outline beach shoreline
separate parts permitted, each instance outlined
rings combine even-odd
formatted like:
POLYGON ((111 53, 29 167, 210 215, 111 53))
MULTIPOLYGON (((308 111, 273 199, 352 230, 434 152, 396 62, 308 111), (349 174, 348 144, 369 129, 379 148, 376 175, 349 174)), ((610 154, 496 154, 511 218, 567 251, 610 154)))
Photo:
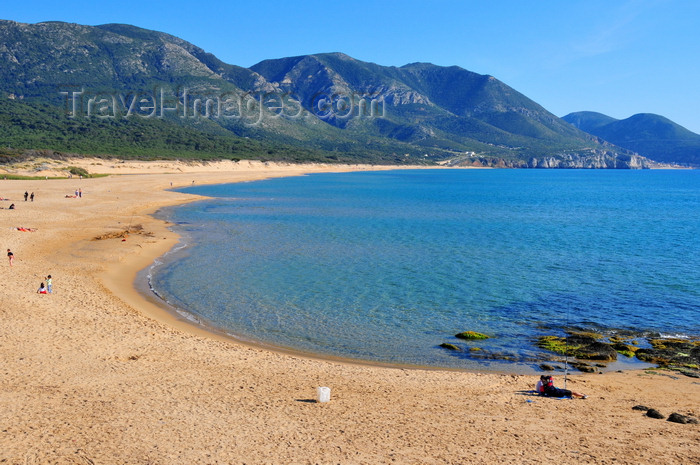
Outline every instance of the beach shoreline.
POLYGON ((171 162, 109 162, 102 160, 71 160, 71 167, 83 162, 90 172, 139 175, 84 179, 0 182, 0 195, 14 199, 18 210, 2 210, 4 228, 0 236, 18 258, 11 269, 5 261, 0 277, 6 288, 1 298, 0 351, 4 365, 0 384, 0 463, 147 463, 536 463, 544 457, 564 463, 692 463, 700 460, 700 431, 697 425, 681 425, 645 417, 631 407, 641 403, 670 414, 674 411, 699 417, 700 384, 695 380, 665 372, 634 371, 569 377, 569 388, 589 394, 589 400, 559 401, 533 396, 534 376, 365 365, 278 352, 240 343, 185 323, 140 294, 134 285, 135 276, 178 243, 177 235, 151 214, 164 206, 181 204, 199 198, 167 189, 195 184, 233 182, 308 173, 383 168, 378 167, 265 164, 257 162, 190 164, 171 162), (54 295, 36 295, 36 286, 49 273, 54 277, 54 295), (331 402, 321 405, 314 402, 316 386, 331 386, 331 402), (139 224, 144 232, 100 240, 92 240, 105 233, 118 233, 139 224), (19 201, 24 190, 37 192, 36 202, 19 201), (65 198, 80 186, 85 194, 81 199, 65 198), (17 232, 12 226, 36 227, 36 232, 17 232))
MULTIPOLYGON (((155 264, 180 245, 180 237, 175 233, 175 240, 171 247, 161 255, 158 249, 154 249, 151 255, 155 255, 145 268, 137 269, 144 263, 139 263, 132 267, 125 263, 120 267, 119 273, 111 272, 106 273, 103 280, 107 287, 133 306, 140 309, 142 313, 159 322, 192 334, 204 337, 208 337, 287 355, 329 362, 392 369, 439 371, 447 371, 501 375, 540 376, 541 370, 513 364, 503 363, 497 369, 485 365, 477 368, 424 365, 416 365, 405 363, 396 363, 338 356, 329 354, 304 351, 300 349, 273 344, 236 334, 207 321, 200 316, 185 309, 172 306, 152 289, 149 279, 149 275, 155 264), (127 285, 128 279, 121 278, 121 272, 128 276, 133 275, 132 288, 137 294, 132 296, 127 285)), ((641 370, 655 366, 636 359, 621 358, 597 368, 598 373, 621 370, 641 370)), ((574 375, 580 372, 571 363, 566 373, 574 375)), ((560 370, 555 373, 561 377, 566 372, 560 370)), ((147 262, 151 256, 146 256, 141 262, 147 262)), ((564 365, 564 359, 555 364, 564 365)), ((168 247, 163 242, 162 247, 168 247)))
MULTIPOLYGON (((169 253, 180 244, 181 237, 170 228, 171 224, 154 216, 157 210, 163 207, 181 205, 185 202, 163 205, 143 213, 154 221, 143 228, 158 231, 156 235, 163 235, 163 240, 146 249, 139 255, 121 262, 119 269, 108 270, 101 278, 105 286, 134 308, 138 308, 141 312, 154 320, 185 332, 204 337, 209 337, 226 342, 231 342, 283 354, 330 362, 399 369, 436 370, 477 372, 475 370, 388 363, 377 362, 368 360, 344 358, 330 355, 307 352, 290 347, 277 346, 254 340, 249 340, 229 332, 212 324, 199 323, 181 314, 179 310, 183 311, 195 318, 200 318, 184 309, 174 308, 154 293, 145 280, 145 274, 157 260, 169 253), (154 226, 160 221, 164 228, 154 226), (132 283, 129 288, 128 281, 132 283)), ((284 176, 309 174, 315 172, 368 171, 392 169, 430 169, 425 167, 398 167, 359 165, 349 167, 328 165, 320 167, 320 171, 301 172, 297 174, 291 173, 284 176)), ((206 196, 195 195, 186 202, 208 199, 206 196)), ((510 372, 488 371, 495 374, 514 374, 510 372)), ((254 179, 246 179, 238 182, 248 182, 254 179)), ((267 176, 255 180, 269 179, 267 176)))

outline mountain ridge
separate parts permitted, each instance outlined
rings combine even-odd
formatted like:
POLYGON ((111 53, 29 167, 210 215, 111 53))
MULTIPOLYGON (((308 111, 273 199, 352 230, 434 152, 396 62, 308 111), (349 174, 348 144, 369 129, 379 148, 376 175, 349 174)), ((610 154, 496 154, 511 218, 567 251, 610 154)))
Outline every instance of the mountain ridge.
POLYGON ((662 163, 683 164, 691 166, 700 166, 700 135, 694 133, 663 116, 651 113, 638 113, 625 119, 619 120, 600 113, 592 112, 573 112, 561 118, 582 130, 658 162, 662 163))
MULTIPOLYGON (((479 164, 520 167, 639 167, 647 163, 631 152, 600 140, 564 122, 530 99, 490 75, 482 75, 456 66, 442 67, 427 63, 412 63, 397 67, 361 61, 339 52, 264 60, 249 68, 226 63, 197 46, 173 35, 123 24, 85 25, 57 22, 29 24, 0 20, 0 98, 15 99, 29 105, 73 106, 80 110, 84 132, 115 131, 101 122, 114 117, 152 117, 146 132, 157 138, 159 132, 171 134, 175 126, 209 135, 218 141, 212 147, 231 146, 236 138, 251 138, 263 144, 291 147, 295 151, 311 151, 328 160, 351 159, 389 163, 426 163, 479 164), (166 104, 158 100, 157 89, 166 89, 166 104), (156 112, 170 105, 184 111, 156 112)), ((37 137, 37 129, 9 118, 9 125, 0 130, 0 142, 20 148, 41 139, 51 146, 33 148, 84 150, 74 122, 54 120, 42 123, 51 134, 37 137), (72 145, 60 141, 71 140, 72 145)), ((140 129, 120 124, 126 146, 157 145, 139 138, 140 129)), ((40 117, 10 102, 2 108, 36 118, 40 117)), ((177 143, 169 149, 176 154, 177 143)))

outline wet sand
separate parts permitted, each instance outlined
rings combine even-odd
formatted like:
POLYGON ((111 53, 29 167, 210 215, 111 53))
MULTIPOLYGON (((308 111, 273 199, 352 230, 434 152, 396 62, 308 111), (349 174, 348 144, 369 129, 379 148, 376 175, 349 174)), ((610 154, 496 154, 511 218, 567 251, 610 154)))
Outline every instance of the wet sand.
MULTIPOLYGON (((16 256, 13 268, 5 258, 0 270, 0 464, 127 464, 330 463, 353 464, 396 463, 514 463, 687 464, 700 462, 700 427, 647 418, 631 407, 641 403, 668 415, 673 412, 700 417, 700 380, 666 372, 631 371, 571 376, 567 387, 590 395, 587 400, 553 400, 531 395, 537 377, 529 376, 380 367, 316 359, 242 344, 189 325, 135 290, 134 276, 178 242, 166 223, 149 216, 160 207, 196 200, 196 196, 167 191, 172 186, 240 181, 323 171, 366 168, 223 162, 205 165, 161 162, 144 163, 86 160, 65 165, 82 165, 91 172, 119 174, 103 178, 25 181, 0 181, 0 196, 12 199, 0 202, 0 236, 4 252, 9 247, 16 256), (100 240, 94 237, 117 233, 139 224, 145 233, 100 240), (48 273, 53 276, 54 294, 41 296, 35 292, 48 273), (331 402, 315 403, 317 386, 331 387, 331 402), (23 192, 35 192, 35 202, 24 202, 23 192), (80 187, 83 198, 65 198, 80 187), (17 231, 19 226, 37 229, 33 232, 17 231), (6 210, 12 201, 17 209, 6 210)), ((60 173, 62 166, 52 163, 40 176, 60 173)), ((13 172, 37 172, 35 167, 15 167, 13 172)))

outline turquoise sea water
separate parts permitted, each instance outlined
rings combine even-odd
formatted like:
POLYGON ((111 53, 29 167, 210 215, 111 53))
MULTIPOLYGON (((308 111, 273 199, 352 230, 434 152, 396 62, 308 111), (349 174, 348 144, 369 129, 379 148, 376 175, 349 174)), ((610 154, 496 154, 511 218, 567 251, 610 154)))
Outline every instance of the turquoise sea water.
POLYGON ((191 187, 185 191, 213 197, 208 200, 162 210, 159 215, 177 224, 176 231, 183 235, 183 246, 168 254, 151 271, 151 286, 158 295, 192 319, 212 325, 243 339, 320 354, 379 362, 473 369, 520 370, 537 366, 546 356, 532 342, 540 335, 558 334, 568 327, 592 328, 603 331, 657 332, 666 335, 700 335, 700 171, 492 170, 398 170, 390 171, 314 175, 226 185, 191 187), (465 344, 453 335, 469 329, 491 335, 493 339, 465 344), (438 347, 444 341, 483 350, 454 353, 438 347))

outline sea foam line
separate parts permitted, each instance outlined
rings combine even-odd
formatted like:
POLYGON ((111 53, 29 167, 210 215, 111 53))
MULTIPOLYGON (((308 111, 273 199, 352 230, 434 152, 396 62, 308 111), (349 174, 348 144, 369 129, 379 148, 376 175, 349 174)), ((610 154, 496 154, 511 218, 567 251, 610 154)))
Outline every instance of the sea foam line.
POLYGON ((151 266, 150 266, 146 275, 148 287, 151 292, 158 298, 165 303, 179 315, 189 321, 198 325, 204 325, 202 321, 194 314, 180 308, 168 300, 165 296, 158 292, 153 283, 153 273, 156 268, 163 265, 166 261, 166 257, 171 254, 178 252, 190 246, 187 242, 182 242, 155 260, 151 266))

